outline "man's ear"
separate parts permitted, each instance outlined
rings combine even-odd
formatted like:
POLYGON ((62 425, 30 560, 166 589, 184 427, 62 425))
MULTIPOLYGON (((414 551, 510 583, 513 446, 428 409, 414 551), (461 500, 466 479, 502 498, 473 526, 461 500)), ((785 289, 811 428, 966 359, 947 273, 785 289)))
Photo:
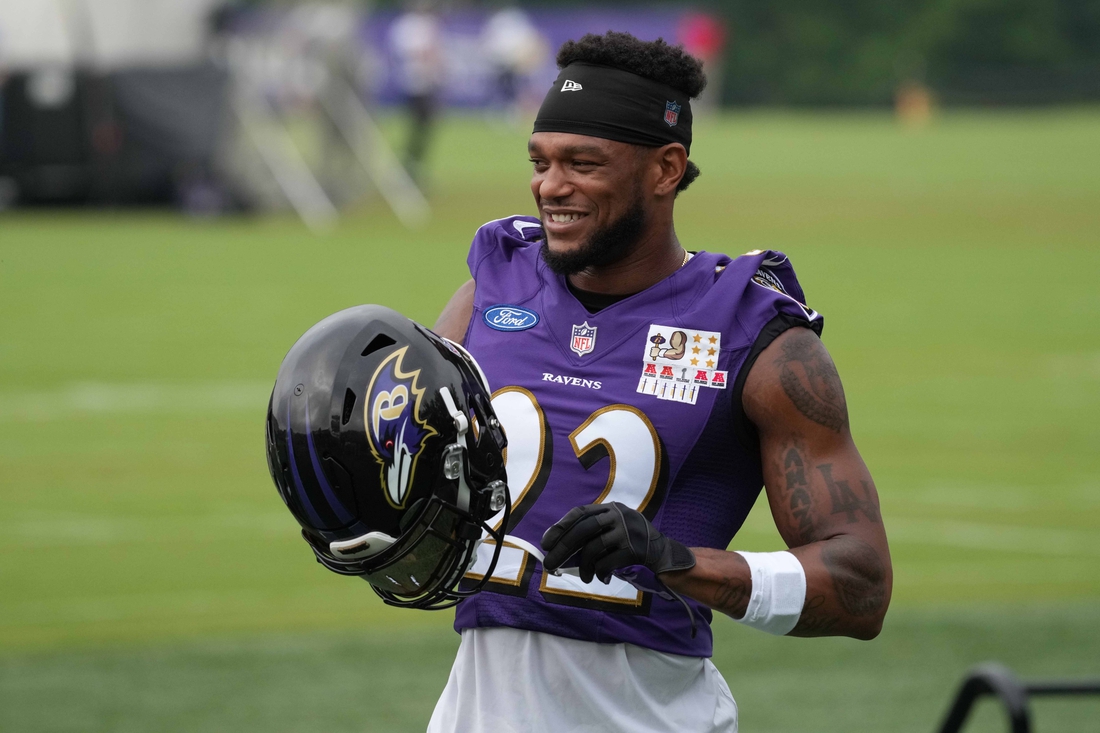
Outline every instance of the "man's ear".
POLYGON ((675 195, 678 184, 686 172, 688 155, 684 147, 678 143, 671 143, 655 150, 653 156, 653 162, 656 167, 656 179, 654 185, 654 194, 658 197, 675 195))

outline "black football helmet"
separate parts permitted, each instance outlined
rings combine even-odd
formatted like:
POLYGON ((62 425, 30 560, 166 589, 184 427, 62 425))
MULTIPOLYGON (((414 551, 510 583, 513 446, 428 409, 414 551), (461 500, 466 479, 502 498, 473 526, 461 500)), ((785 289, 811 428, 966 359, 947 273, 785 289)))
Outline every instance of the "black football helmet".
POLYGON ((267 458, 270 472, 280 495, 300 525, 319 563, 338 574, 362 576, 389 605, 427 609, 447 608, 480 590, 484 584, 457 586, 475 559, 483 532, 497 541, 491 563, 495 567, 510 512, 503 453, 507 441, 490 403, 490 390, 478 363, 462 348, 392 310, 374 304, 345 309, 319 322, 299 339, 284 358, 270 399, 267 420, 267 458), (497 513, 503 513, 496 530, 487 521, 497 513))

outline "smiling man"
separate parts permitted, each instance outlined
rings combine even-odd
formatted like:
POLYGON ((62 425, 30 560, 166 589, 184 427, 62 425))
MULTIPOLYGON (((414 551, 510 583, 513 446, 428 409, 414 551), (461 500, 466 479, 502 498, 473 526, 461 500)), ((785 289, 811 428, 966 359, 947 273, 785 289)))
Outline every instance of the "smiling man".
MULTIPOLYGON (((459 605, 455 622, 463 637, 456 662, 429 726, 429 731, 737 731, 737 709, 728 687, 711 662, 711 608, 765 633, 800 636, 844 635, 866 640, 878 635, 889 602, 893 574, 874 483, 852 440, 843 389, 831 358, 819 339, 823 317, 809 308, 789 260, 779 252, 756 251, 737 257, 686 249, 675 236, 674 200, 700 173, 691 160, 691 101, 706 84, 700 63, 676 47, 611 32, 565 44, 558 55, 559 75, 540 110, 529 144, 537 218, 514 215, 480 228, 468 256, 473 279, 460 288, 436 324, 438 333, 464 343, 484 367, 508 439, 507 472, 513 506, 505 544, 485 590, 459 605), (768 553, 726 551, 763 487, 787 551, 768 553)), ((468 577, 483 578, 492 549, 485 546, 468 577)))

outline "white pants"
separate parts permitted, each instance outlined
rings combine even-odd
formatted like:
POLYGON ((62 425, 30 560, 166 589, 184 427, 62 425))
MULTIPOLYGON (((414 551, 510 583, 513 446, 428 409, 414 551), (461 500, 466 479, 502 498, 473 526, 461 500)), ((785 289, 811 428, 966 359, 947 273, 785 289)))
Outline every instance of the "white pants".
POLYGON ((737 733, 737 706, 724 679, 709 659, 666 654, 628 644, 599 644, 510 628, 483 628, 463 630, 460 647, 447 684, 429 722, 428 733, 611 733, 617 731, 636 733, 667 733, 674 730, 695 733, 737 733))

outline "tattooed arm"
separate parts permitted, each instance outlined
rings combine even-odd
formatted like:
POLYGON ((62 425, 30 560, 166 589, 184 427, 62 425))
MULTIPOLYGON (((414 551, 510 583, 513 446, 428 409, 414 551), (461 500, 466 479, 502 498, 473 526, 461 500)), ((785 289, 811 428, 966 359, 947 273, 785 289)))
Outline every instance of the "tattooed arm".
MULTIPOLYGON (((805 569, 807 589, 801 618, 790 636, 844 635, 867 640, 879 634, 892 591, 892 568, 874 483, 850 435, 844 391, 832 360, 818 337, 808 329, 794 328, 782 334, 763 351, 747 377, 743 400, 745 413, 758 429, 765 484, 770 507, 781 536, 805 569)), ((751 593, 751 577, 746 561, 736 553, 694 547, 698 563, 692 570, 661 575, 670 587, 738 619, 744 616, 751 593)))

